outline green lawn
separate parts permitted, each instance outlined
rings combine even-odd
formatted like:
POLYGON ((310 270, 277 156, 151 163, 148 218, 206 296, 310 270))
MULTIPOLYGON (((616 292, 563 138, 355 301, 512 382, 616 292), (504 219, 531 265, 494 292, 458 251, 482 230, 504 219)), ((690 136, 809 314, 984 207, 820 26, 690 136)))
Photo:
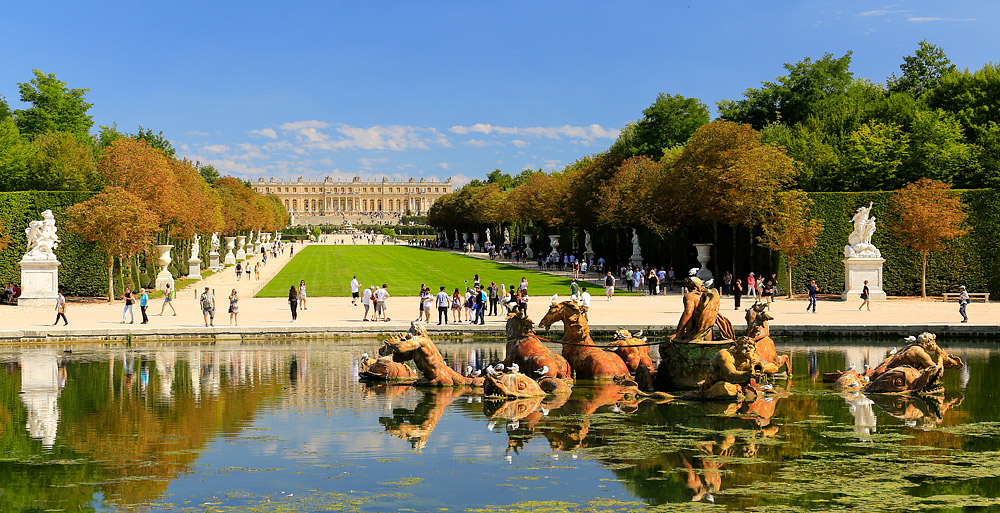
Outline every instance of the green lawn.
MULTIPOLYGON (((543 273, 453 253, 403 246, 316 246, 305 247, 258 293, 258 297, 286 297, 290 286, 305 278, 310 296, 350 296, 350 280, 355 274, 363 286, 387 284, 391 294, 398 296, 419 296, 420 284, 425 283, 436 293, 442 284, 450 294, 457 287, 464 293, 467 279, 470 288, 477 272, 485 286, 494 280, 498 284, 517 285, 524 276, 529 282, 529 294, 536 297, 549 296, 555 293, 568 297, 570 280, 543 273)), ((603 288, 592 283, 588 288, 593 296, 603 296, 603 288)), ((588 273, 589 278, 598 278, 592 273, 588 273)))

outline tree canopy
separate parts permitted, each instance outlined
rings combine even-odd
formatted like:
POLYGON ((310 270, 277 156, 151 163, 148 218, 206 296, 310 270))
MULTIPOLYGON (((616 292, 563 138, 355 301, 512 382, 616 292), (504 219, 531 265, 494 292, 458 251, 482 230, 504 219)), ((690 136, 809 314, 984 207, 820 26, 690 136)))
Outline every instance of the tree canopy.
POLYGON ((32 104, 29 108, 15 111, 14 116, 21 133, 30 138, 52 131, 65 131, 80 135, 87 135, 93 123, 92 117, 87 113, 92 105, 86 101, 86 94, 90 89, 68 88, 66 83, 58 80, 54 74, 45 74, 38 70, 33 70, 34 78, 26 83, 18 83, 21 102, 32 104))

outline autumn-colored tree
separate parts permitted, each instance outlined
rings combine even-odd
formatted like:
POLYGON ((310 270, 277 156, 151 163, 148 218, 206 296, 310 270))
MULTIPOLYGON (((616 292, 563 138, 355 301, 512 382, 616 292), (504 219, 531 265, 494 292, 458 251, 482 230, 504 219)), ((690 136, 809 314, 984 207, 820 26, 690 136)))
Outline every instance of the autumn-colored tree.
POLYGON ((890 229, 897 235, 903 244, 922 253, 921 297, 926 297, 926 271, 928 254, 932 251, 939 251, 945 248, 945 242, 965 234, 968 230, 961 226, 968 216, 957 193, 951 190, 951 184, 923 178, 896 191, 890 201, 897 218, 890 229))
POLYGON ((98 164, 98 169, 107 187, 119 187, 142 199, 147 207, 156 215, 158 224, 166 228, 169 236, 169 227, 179 222, 187 213, 188 192, 181 189, 171 167, 170 160, 158 150, 151 147, 146 141, 128 138, 114 140, 103 153, 98 164))
POLYGON ((84 240, 95 242, 105 253, 108 270, 108 301, 114 301, 113 267, 115 258, 126 259, 141 252, 148 247, 158 229, 158 217, 141 198, 120 187, 115 186, 106 188, 100 193, 85 201, 72 206, 67 209, 70 230, 80 234, 84 240))
POLYGON ((659 162, 653 160, 646 156, 633 157, 623 162, 612 177, 600 189, 601 202, 598 214, 598 222, 604 225, 619 227, 638 226, 642 225, 650 228, 661 235, 674 226, 657 222, 652 215, 655 206, 662 199, 656 196, 657 185, 665 179, 667 169, 671 164, 672 157, 669 155, 659 162))
POLYGON ((776 195, 776 200, 771 211, 762 226, 763 234, 760 238, 761 242, 771 249, 780 252, 786 260, 788 283, 788 298, 792 297, 792 269, 797 263, 799 258, 810 253, 817 243, 817 237, 824 227, 821 219, 808 219, 808 213, 813 203, 803 191, 785 191, 776 195))
POLYGON ((187 160, 179 160, 170 159, 168 164, 176 181, 178 190, 184 194, 184 206, 179 215, 174 217, 170 225, 170 231, 171 235, 183 238, 190 238, 196 233, 209 233, 220 230, 222 223, 222 215, 219 197, 215 190, 204 180, 195 166, 187 160))
POLYGON ((237 178, 226 176, 216 181, 213 186, 219 197, 221 205, 223 228, 224 233, 235 234, 241 231, 258 228, 261 224, 257 218, 257 212, 253 207, 254 198, 256 195, 253 190, 237 178))
POLYGON ((567 194, 567 185, 562 176, 538 172, 529 177, 524 184, 513 189, 509 194, 509 199, 512 210, 517 213, 519 218, 546 226, 560 226, 564 224, 565 209, 564 204, 567 194))

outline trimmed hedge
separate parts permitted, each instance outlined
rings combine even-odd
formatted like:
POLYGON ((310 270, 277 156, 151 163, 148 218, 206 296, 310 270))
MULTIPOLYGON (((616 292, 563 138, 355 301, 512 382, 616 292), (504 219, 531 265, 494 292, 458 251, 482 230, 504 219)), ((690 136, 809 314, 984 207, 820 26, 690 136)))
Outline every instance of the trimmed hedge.
MULTIPOLYGON (((802 257, 793 270, 793 292, 804 293, 807 280, 815 279, 821 291, 828 293, 840 293, 844 286, 843 251, 853 227, 850 220, 858 207, 873 202, 872 216, 876 217, 877 227, 872 242, 880 251, 885 261, 883 269, 884 290, 890 295, 920 295, 921 261, 920 253, 904 246, 891 232, 895 216, 888 205, 893 191, 879 192, 835 193, 808 193, 814 204, 810 216, 824 219, 824 229, 812 254, 802 257)), ((988 189, 958 191, 968 213, 968 234, 948 242, 945 251, 929 253, 927 271, 927 295, 939 295, 944 292, 956 292, 959 285, 965 285, 973 292, 1000 293, 1000 191, 988 189)), ((779 289, 787 290, 787 278, 782 260, 779 266, 779 289)))

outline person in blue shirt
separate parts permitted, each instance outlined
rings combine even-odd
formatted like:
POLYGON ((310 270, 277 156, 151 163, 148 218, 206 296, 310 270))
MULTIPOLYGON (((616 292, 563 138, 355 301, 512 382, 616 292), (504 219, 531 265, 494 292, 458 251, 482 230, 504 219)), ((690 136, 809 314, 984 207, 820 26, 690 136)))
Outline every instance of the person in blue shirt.
POLYGON ((806 310, 808 312, 811 308, 813 313, 816 313, 816 305, 818 290, 815 280, 811 280, 807 288, 809 300, 806 310))
POLYGON ((148 324, 147 308, 149 296, 145 288, 141 288, 139 301, 142 318, 142 324, 148 324))

